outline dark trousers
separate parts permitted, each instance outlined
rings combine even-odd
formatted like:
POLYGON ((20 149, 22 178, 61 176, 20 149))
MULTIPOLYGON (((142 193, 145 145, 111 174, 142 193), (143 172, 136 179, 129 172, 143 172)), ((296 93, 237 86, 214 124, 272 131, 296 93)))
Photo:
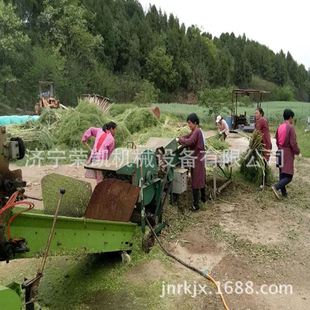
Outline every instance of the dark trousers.
POLYGON ((193 196, 193 205, 198 208, 199 206, 199 200, 201 200, 204 204, 206 201, 206 193, 205 186, 204 188, 198 189, 194 189, 192 190, 193 196))
POLYGON ((221 135, 220 133, 220 139, 224 141, 226 140, 227 136, 227 135, 224 131, 221 135))
POLYGON ((287 196, 286 185, 287 185, 292 181, 293 177, 293 175, 284 173, 280 173, 279 181, 275 186, 275 187, 277 190, 281 190, 281 192, 283 196, 287 196))

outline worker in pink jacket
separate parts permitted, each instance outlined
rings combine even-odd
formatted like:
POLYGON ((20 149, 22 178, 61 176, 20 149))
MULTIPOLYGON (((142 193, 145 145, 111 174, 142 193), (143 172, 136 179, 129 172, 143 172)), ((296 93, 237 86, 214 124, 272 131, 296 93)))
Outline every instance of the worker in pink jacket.
MULTIPOLYGON (((99 161, 105 160, 109 158, 113 151, 115 147, 115 138, 114 138, 116 130, 117 124, 111 121, 103 126, 102 128, 98 128, 92 127, 86 130, 82 137, 82 143, 86 144, 91 137, 95 137, 95 141, 89 157, 86 164, 90 164, 99 161)), ((95 179, 97 180, 97 184, 103 180, 102 172, 98 170, 86 169, 85 177, 95 179)))
POLYGON ((278 148, 277 165, 279 169, 280 174, 278 183, 272 186, 272 190, 277 198, 280 199, 279 190, 283 197, 287 197, 286 185, 292 181, 294 172, 294 161, 295 155, 300 155, 300 150, 298 146, 296 138, 296 133, 293 124, 294 112, 289 109, 285 109, 283 115, 284 121, 278 128, 276 132, 276 141, 278 148))

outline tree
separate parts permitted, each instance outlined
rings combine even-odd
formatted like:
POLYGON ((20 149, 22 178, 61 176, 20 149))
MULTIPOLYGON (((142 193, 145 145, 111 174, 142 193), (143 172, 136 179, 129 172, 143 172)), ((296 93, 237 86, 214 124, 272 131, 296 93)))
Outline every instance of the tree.
POLYGON ((93 61, 95 49, 100 47, 102 43, 102 37, 99 35, 95 35, 91 34, 88 28, 87 18, 87 11, 83 6, 79 5, 79 1, 71 0, 56 0, 52 2, 45 0, 44 3, 44 9, 38 18, 42 33, 43 42, 52 42, 55 47, 58 47, 62 54, 71 56, 86 63, 93 61))
POLYGON ((38 81, 42 80, 53 81, 55 85, 56 92, 59 97, 63 98, 65 91, 65 71, 65 57, 61 56, 59 51, 57 48, 49 47, 43 47, 35 46, 32 51, 32 55, 31 64, 25 74, 23 79, 26 83, 25 87, 29 89, 31 93, 37 93, 38 87, 38 81))
POLYGON ((218 56, 216 63, 216 67, 214 80, 214 84, 227 87, 232 84, 233 79, 234 67, 234 59, 226 48, 223 48, 223 49, 219 51, 218 56))
POLYGON ((156 86, 162 90, 166 91, 174 89, 176 77, 176 72, 173 68, 173 57, 166 54, 166 50, 162 47, 155 47, 150 53, 146 61, 147 75, 150 81, 152 81, 156 86))
POLYGON ((298 66, 297 62, 293 59, 292 55, 288 52, 287 54, 286 61, 287 65, 287 69, 288 75, 290 79, 293 83, 295 87, 299 87, 298 82, 298 66))
POLYGON ((11 4, 6 4, 1 0, 0 1, 0 34, 1 32, 0 41, 0 97, 8 99, 9 95, 8 89, 12 83, 16 83, 18 79, 17 72, 20 65, 22 64, 23 60, 22 56, 21 56, 30 40, 29 40, 28 36, 23 33, 22 25, 22 21, 17 17, 11 4))
POLYGON ((152 103, 156 103, 158 100, 158 93, 159 93, 158 89, 155 88, 153 84, 146 80, 144 80, 141 84, 141 89, 140 91, 136 93, 134 100, 138 105, 143 106, 150 106, 152 103))
POLYGON ((266 46, 249 39, 244 35, 237 36, 233 33, 223 33, 217 38, 195 26, 186 27, 173 13, 168 16, 152 4, 146 13, 138 0, 0 0, 0 100, 4 102, 15 102, 32 107, 37 97, 37 79, 50 79, 54 81, 59 99, 67 104, 74 104, 77 97, 86 92, 96 92, 120 101, 132 101, 138 93, 140 98, 149 93, 152 83, 159 92, 159 99, 174 100, 192 93, 193 97, 197 97, 198 92, 207 88, 214 88, 235 86, 246 87, 259 83, 263 88, 272 85, 274 99, 294 96, 301 100, 307 100, 309 96, 310 74, 302 65, 298 64, 290 53, 284 54, 282 50, 276 54, 266 46))
POLYGON ((274 60, 274 82, 279 85, 282 86, 287 82, 288 78, 288 73, 287 69, 285 56, 282 50, 281 49, 280 53, 276 54, 274 60))
POLYGON ((251 81, 252 77, 251 65, 250 64, 244 55, 245 54, 241 54, 239 58, 235 58, 234 80, 234 83, 240 87, 247 87, 251 81))

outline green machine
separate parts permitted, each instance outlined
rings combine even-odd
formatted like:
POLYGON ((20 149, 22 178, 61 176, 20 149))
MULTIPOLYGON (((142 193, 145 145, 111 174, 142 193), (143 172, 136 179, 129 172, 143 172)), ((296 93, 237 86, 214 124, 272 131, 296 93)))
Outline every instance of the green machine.
POLYGON ((109 160, 93 163, 84 167, 103 174, 103 181, 97 184, 86 205, 84 215, 77 217, 65 215, 60 212, 63 198, 70 193, 65 193, 65 188, 56 192, 54 196, 59 197, 52 214, 47 214, 34 209, 34 204, 28 201, 24 191, 25 183, 22 179, 21 170, 9 171, 9 161, 21 159, 24 155, 25 149, 23 143, 20 139, 7 139, 5 127, 0 127, 0 261, 8 262, 13 259, 32 257, 42 257, 42 263, 35 278, 25 281, 22 286, 25 291, 25 304, 21 298, 21 286, 13 283, 5 287, 0 286, 0 309, 21 309, 24 304, 27 310, 33 310, 35 297, 46 262, 47 255, 69 255, 73 253, 98 253, 111 252, 130 253, 133 245, 133 236, 139 224, 143 232, 142 245, 147 252, 153 244, 154 240, 146 228, 146 217, 158 234, 165 225, 163 219, 164 205, 168 196, 173 193, 180 194, 186 190, 186 170, 180 168, 180 152, 175 139, 167 139, 151 138, 147 144, 141 147, 116 149, 109 160))
MULTIPOLYGON (((180 194, 186 191, 186 170, 180 167, 180 155, 181 151, 175 139, 167 138, 150 138, 148 142, 143 146, 128 148, 119 148, 114 151, 108 160, 93 163, 84 167, 87 169, 93 170, 103 174, 104 181, 100 183, 94 191, 90 202, 91 207, 86 210, 86 215, 93 218, 100 219, 113 219, 108 216, 113 215, 115 220, 115 210, 122 210, 127 209, 129 218, 119 218, 123 220, 129 220, 142 226, 142 232, 145 233, 146 221, 146 216, 157 234, 165 225, 162 218, 164 205, 168 196, 173 193, 180 194), (140 188, 138 200, 133 204, 124 203, 128 198, 128 194, 122 190, 124 182, 140 188), (109 194, 102 198, 99 193, 106 192, 110 193, 111 181, 113 190, 118 192, 111 198, 109 194), (101 213, 99 205, 104 207, 106 214, 101 213)), ((145 234, 143 241, 143 248, 147 252, 154 241, 151 234, 145 234)))

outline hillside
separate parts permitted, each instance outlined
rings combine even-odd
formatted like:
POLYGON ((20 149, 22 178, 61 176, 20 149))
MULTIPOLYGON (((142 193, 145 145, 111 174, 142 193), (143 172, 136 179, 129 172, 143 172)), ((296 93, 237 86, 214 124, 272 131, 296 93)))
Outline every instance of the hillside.
POLYGON ((242 87, 278 87, 277 91, 273 91, 272 100, 290 100, 294 97, 299 100, 308 101, 310 92, 310 75, 303 65, 297 63, 290 53, 275 53, 264 45, 248 39, 245 35, 237 37, 232 33, 224 33, 218 37, 214 37, 209 33, 205 33, 195 26, 186 27, 175 15, 168 15, 152 5, 146 13, 137 0, 61 0, 49 1, 33 0, 29 1, 9 0, 0 0, 0 27, 3 31, 0 47, 1 60, 0 65, 0 102, 14 107, 31 108, 38 98, 38 80, 54 80, 57 95, 65 105, 76 105, 78 95, 86 93, 97 93, 111 98, 118 102, 138 101, 145 97, 149 100, 163 102, 196 100, 198 92, 206 88, 235 86, 242 87), (280 99, 282 87, 289 97, 280 99))

